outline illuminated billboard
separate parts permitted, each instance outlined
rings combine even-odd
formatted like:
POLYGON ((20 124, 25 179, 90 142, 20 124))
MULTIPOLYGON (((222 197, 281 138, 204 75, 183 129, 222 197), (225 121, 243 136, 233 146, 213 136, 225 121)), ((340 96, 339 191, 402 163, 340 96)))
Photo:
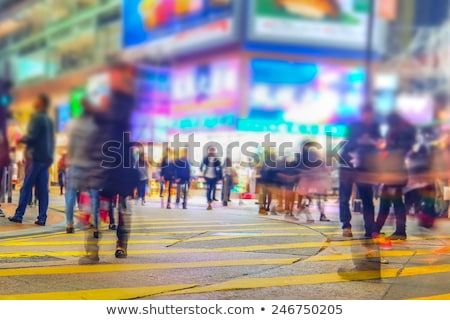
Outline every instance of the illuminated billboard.
MULTIPOLYGON (((331 0, 313 1, 291 0, 249 0, 248 22, 249 36, 249 41, 284 44, 289 45, 302 45, 355 50, 361 50, 365 48, 367 39, 368 11, 369 11, 368 0, 331 0)), ((374 49, 379 52, 384 49, 384 31, 385 24, 383 20, 376 18, 375 22, 374 35, 374 49)))
POLYGON ((255 59, 250 62, 250 85, 248 118, 257 121, 270 121, 274 124, 278 123, 319 124, 345 124, 356 119, 359 115, 360 107, 363 102, 363 96, 365 77, 363 68, 313 63, 299 62, 294 63, 280 60, 255 59))
POLYGON ((205 63, 188 65, 175 68, 172 73, 171 100, 171 115, 175 122, 174 127, 181 130, 194 129, 207 129, 221 127, 235 127, 236 116, 239 112, 238 98, 239 88, 239 59, 226 59, 205 63))
POLYGON ((171 47, 172 51, 187 51, 219 44, 230 41, 237 38, 236 16, 238 11, 234 0, 123 0, 123 26, 122 43, 124 48, 151 43, 153 48, 171 47))

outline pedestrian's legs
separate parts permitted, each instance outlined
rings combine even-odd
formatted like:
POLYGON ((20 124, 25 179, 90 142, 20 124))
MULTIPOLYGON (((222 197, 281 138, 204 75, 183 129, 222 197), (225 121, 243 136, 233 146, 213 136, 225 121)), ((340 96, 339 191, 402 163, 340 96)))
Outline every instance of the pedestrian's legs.
POLYGON ((403 196, 401 188, 397 188, 393 202, 395 215, 396 217, 396 229, 395 234, 400 235, 406 235, 406 209, 402 196, 403 196))
POLYGON ((127 247, 130 233, 131 219, 131 213, 130 210, 132 209, 127 207, 127 198, 123 196, 119 196, 119 211, 117 231, 117 239, 115 257, 118 258, 127 258, 127 247))
POLYGON ((375 230, 375 213, 373 189, 373 185, 362 184, 358 184, 358 189, 360 197, 362 202, 365 232, 365 237, 372 237, 372 234, 375 230))
POLYGON ((215 181, 212 185, 212 200, 215 201, 216 201, 216 196, 217 186, 217 182, 215 181))
POLYGON ((180 182, 177 183, 176 200, 176 205, 178 206, 180 202, 181 198, 182 187, 182 183, 180 182))
POLYGON ((41 171, 39 173, 36 183, 37 192, 37 196, 39 204, 39 209, 38 222, 45 223, 47 219, 47 213, 49 201, 49 187, 48 189, 49 181, 49 165, 42 165, 41 171))
POLYGON ((187 208, 187 204, 188 190, 189 186, 188 183, 183 183, 182 187, 183 197, 183 209, 186 209, 187 208))
POLYGON ((167 194, 168 192, 168 201, 167 206, 170 207, 171 201, 171 196, 173 183, 174 182, 170 181, 168 183, 167 194))
POLYGON ((89 192, 90 199, 91 205, 91 217, 93 221, 93 226, 97 231, 99 227, 99 214, 100 198, 99 191, 95 189, 90 189, 89 192))
POLYGON ((353 182, 349 179, 341 179, 339 183, 339 215, 340 221, 342 225, 342 229, 352 229, 351 221, 352 217, 350 209, 350 201, 352 193, 353 187, 353 182))
POLYGON ((381 193, 379 210, 376 222, 375 232, 380 233, 385 224, 386 221, 389 214, 392 203, 388 188, 384 187, 381 193))
POLYGON ((213 200, 212 195, 213 197, 213 179, 206 178, 206 199, 208 204, 211 204, 213 200))
POLYGON ((24 215, 31 196, 32 196, 32 189, 36 182, 40 171, 40 167, 38 163, 32 163, 29 172, 25 177, 23 185, 20 191, 19 201, 18 206, 13 217, 17 220, 22 221, 24 215))
POLYGON ((67 189, 66 187, 65 199, 65 203, 66 209, 65 214, 66 212, 66 222, 67 228, 73 228, 74 222, 74 209, 76 201, 76 190, 70 187, 68 187, 67 189))

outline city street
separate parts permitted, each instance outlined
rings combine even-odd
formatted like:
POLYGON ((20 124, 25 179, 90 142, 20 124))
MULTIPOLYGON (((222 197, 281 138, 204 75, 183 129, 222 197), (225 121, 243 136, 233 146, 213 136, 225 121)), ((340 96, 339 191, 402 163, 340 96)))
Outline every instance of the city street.
MULTIPOLYGON (((381 280, 371 271, 356 272, 347 278, 336 273, 340 267, 352 268, 355 255, 362 245, 356 238, 362 234, 355 232, 355 240, 342 239, 335 198, 327 202, 328 217, 333 221, 306 224, 301 216, 299 222, 286 221, 283 216, 258 216, 255 200, 234 201, 225 209, 217 202, 213 211, 207 211, 201 197, 194 196, 190 200, 188 210, 176 209, 161 209, 159 198, 154 198, 145 206, 136 206, 132 221, 132 230, 127 260, 114 258, 115 234, 103 224, 100 245, 100 264, 80 267, 78 260, 84 253, 85 233, 78 228, 74 234, 66 234, 63 213, 63 196, 51 195, 51 222, 45 228, 32 225, 36 208, 29 209, 23 225, 13 225, 5 218, 0 218, 0 299, 20 299, 106 300, 111 299, 212 300, 345 300, 450 299, 450 251, 444 247, 450 242, 450 220, 441 219, 433 232, 419 230, 413 218, 409 220, 407 241, 392 243, 390 250, 381 250, 381 280)), ((355 213, 354 219, 355 231, 361 216, 355 213)), ((314 218, 318 219, 319 214, 313 211, 314 218)), ((393 230, 386 226, 387 235, 393 230)), ((12 206, 3 206, 9 210, 12 206)))

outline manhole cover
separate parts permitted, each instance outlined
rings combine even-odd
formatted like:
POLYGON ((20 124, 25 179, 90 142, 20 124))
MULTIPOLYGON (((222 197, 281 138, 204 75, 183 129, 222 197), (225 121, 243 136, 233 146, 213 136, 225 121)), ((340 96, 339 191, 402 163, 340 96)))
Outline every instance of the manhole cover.
POLYGON ((26 256, 28 257, 24 257, 4 258, 0 259, 0 263, 15 263, 26 262, 24 263, 33 262, 39 262, 58 261, 63 261, 64 259, 59 258, 51 256, 26 256))

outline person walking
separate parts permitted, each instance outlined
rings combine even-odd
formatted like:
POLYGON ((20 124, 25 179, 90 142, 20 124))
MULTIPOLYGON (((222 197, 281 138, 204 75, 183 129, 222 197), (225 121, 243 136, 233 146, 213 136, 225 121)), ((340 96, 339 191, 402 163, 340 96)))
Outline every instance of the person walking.
POLYGON ((74 233, 74 210, 75 206, 78 201, 79 193, 88 191, 89 187, 88 180, 90 173, 94 169, 95 163, 92 159, 91 154, 91 143, 97 134, 99 129, 93 114, 84 108, 83 113, 80 117, 75 119, 69 124, 68 128, 69 146, 68 144, 67 164, 68 166, 67 173, 65 199, 66 233, 74 233))
POLYGON ((177 185, 176 206, 178 207, 182 198, 182 208, 187 210, 187 201, 189 189, 191 178, 191 166, 187 158, 187 154, 185 151, 180 157, 180 158, 176 160, 175 164, 176 170, 176 174, 175 181, 177 185))
POLYGON ((367 238, 371 238, 375 227, 374 183, 367 178, 373 168, 371 168, 371 161, 376 155, 381 139, 380 126, 375 119, 375 114, 372 105, 368 104, 361 109, 361 119, 350 125, 348 139, 341 156, 344 162, 340 164, 339 179, 339 216, 343 232, 343 237, 353 237, 351 221, 352 217, 350 209, 350 201, 355 183, 360 198, 362 202, 365 236, 367 238))
POLYGON ((223 206, 228 206, 228 203, 231 202, 231 191, 234 186, 233 182, 233 178, 236 174, 236 172, 232 165, 232 162, 230 158, 226 158, 224 164, 222 168, 223 186, 222 187, 221 198, 223 206))
POLYGON ((45 226, 47 219, 47 214, 49 199, 49 169, 54 160, 55 141, 54 124, 48 114, 50 106, 50 100, 48 96, 44 94, 40 94, 35 98, 34 108, 35 112, 29 124, 27 133, 19 142, 24 143, 30 151, 32 161, 30 170, 26 176, 22 187, 20 191, 19 203, 14 216, 7 218, 14 223, 22 223, 32 190, 33 186, 36 185, 38 194, 39 208, 39 213, 35 224, 41 226, 45 226))
POLYGON ((64 189, 66 186, 67 163, 67 155, 65 154, 63 154, 58 162, 57 166, 58 174, 58 184, 60 188, 60 195, 64 195, 64 189))
POLYGON ((164 209, 164 192, 168 193, 167 194, 167 201, 166 208, 171 210, 171 203, 172 189, 175 181, 176 175, 176 167, 171 155, 171 152, 168 150, 163 158, 161 163, 160 176, 160 190, 161 204, 164 209))
POLYGON ((146 161, 144 152, 140 152, 136 164, 136 168, 138 169, 139 173, 139 181, 137 189, 137 198, 141 201, 141 205, 144 206, 146 202, 145 200, 145 196, 146 194, 149 181, 149 164, 147 160, 146 161))
POLYGON ((212 204, 215 199, 215 195, 218 181, 222 180, 221 174, 222 170, 221 169, 222 165, 220 160, 216 157, 216 148, 209 147, 207 156, 203 160, 201 164, 200 169, 206 182, 206 198, 208 206, 207 205, 207 210, 213 210, 212 204))
POLYGON ((389 215, 391 206, 393 205, 396 219, 396 225, 395 232, 388 238, 392 240, 406 240, 407 236, 406 231, 406 218, 407 214, 403 196, 403 188, 407 186, 408 180, 406 162, 406 156, 412 149, 416 140, 416 130, 414 126, 409 123, 397 113, 393 113, 387 118, 388 130, 384 151, 381 156, 380 162, 383 161, 383 174, 385 183, 382 187, 381 191, 379 212, 376 221, 375 237, 380 233, 389 215))

